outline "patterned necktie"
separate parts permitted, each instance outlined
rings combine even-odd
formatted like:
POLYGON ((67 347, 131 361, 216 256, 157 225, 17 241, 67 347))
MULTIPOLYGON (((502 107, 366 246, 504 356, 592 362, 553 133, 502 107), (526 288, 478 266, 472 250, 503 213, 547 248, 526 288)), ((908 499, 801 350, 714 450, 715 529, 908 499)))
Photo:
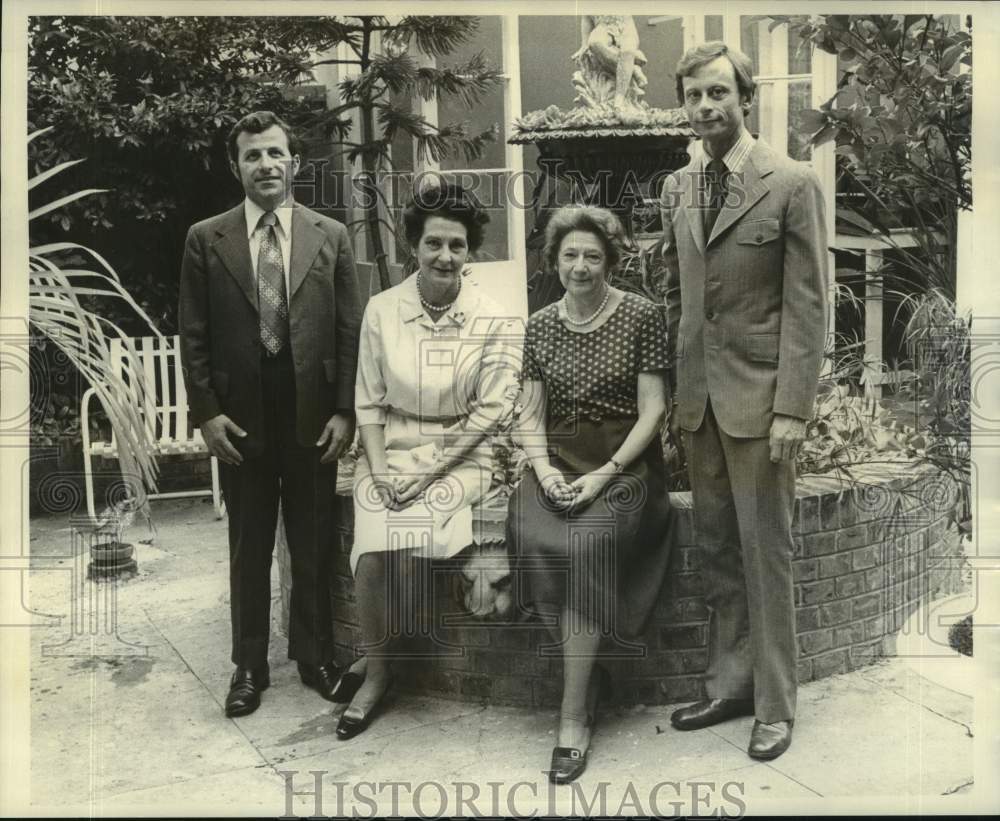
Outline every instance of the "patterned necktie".
POLYGON ((258 255, 257 276, 260 325, 260 336, 262 343, 271 355, 275 355, 288 343, 289 337, 288 304, 286 294, 283 259, 275 228, 276 216, 273 212, 266 212, 261 217, 258 224, 258 230, 263 229, 258 255))
POLYGON ((725 200, 726 194, 726 166, 721 159, 713 158, 707 165, 706 178, 708 190, 708 205, 704 212, 704 234, 706 242, 708 241, 725 200))

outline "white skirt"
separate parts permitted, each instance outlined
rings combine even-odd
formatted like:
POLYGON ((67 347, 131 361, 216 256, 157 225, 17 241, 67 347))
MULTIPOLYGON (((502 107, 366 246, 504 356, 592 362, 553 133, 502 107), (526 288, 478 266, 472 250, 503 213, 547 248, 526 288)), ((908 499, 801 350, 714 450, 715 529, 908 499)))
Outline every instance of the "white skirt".
MULTIPOLYGON (((488 493, 492 478, 492 446, 488 436, 477 448, 465 455, 461 462, 426 488, 422 497, 403 510, 393 511, 383 505, 375 489, 367 459, 363 454, 359 458, 354 479, 354 541, 350 559, 352 572, 356 572, 359 557, 366 553, 410 549, 418 556, 429 558, 450 558, 474 541, 471 507, 488 493)), ((385 425, 385 440, 390 477, 409 477, 425 475, 433 464, 437 453, 444 442, 447 429, 440 424, 396 413, 389 410, 385 425)))

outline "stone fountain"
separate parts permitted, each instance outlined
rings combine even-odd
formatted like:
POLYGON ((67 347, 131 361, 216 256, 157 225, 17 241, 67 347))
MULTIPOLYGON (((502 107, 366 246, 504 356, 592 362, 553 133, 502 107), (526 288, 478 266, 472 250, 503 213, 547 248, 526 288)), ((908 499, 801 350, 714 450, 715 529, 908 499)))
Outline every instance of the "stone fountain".
MULTIPOLYGON (((571 56, 578 67, 571 80, 577 93, 573 109, 563 110, 554 105, 527 113, 515 122, 510 144, 536 144, 540 153, 537 164, 543 173, 535 193, 536 198, 543 182, 569 181, 575 201, 609 208, 620 216, 631 240, 633 208, 645 197, 655 197, 661 179, 688 162, 687 147, 694 134, 682 109, 656 109, 642 100, 647 83, 643 68, 647 59, 639 47, 638 34, 632 16, 594 15, 581 18, 581 47, 571 56)), ((547 214, 536 206, 536 224, 531 236, 537 241, 547 221, 547 214)))

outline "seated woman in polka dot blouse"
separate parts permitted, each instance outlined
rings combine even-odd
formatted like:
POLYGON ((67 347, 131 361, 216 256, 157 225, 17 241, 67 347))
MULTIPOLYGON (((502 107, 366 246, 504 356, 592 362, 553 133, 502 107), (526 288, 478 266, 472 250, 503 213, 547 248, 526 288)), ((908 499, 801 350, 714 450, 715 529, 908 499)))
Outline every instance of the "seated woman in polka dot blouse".
POLYGON ((566 296, 529 317, 525 342, 521 404, 517 435, 532 465, 510 500, 506 537, 519 606, 543 614, 563 652, 563 695, 557 746, 553 749, 549 778, 555 783, 570 782, 584 771, 599 698, 610 690, 610 674, 596 662, 601 638, 620 644, 641 633, 655 603, 667 565, 674 521, 667 492, 660 433, 668 405, 666 331, 662 310, 647 299, 609 286, 606 276, 619 262, 624 237, 621 223, 610 211, 591 207, 568 206, 555 213, 546 229, 545 262, 559 274, 566 296))

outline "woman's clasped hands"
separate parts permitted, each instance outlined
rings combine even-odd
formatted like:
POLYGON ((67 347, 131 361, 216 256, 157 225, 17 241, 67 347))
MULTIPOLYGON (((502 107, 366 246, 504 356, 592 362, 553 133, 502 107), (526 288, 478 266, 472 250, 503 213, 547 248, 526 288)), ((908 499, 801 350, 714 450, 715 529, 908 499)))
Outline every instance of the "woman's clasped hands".
POLYGON ((383 474, 373 477, 377 494, 381 502, 387 509, 395 511, 406 509, 421 498, 430 484, 439 477, 436 472, 392 476, 388 474, 383 474))
POLYGON ((564 475, 554 468, 539 477, 539 483, 551 503, 559 509, 570 511, 582 509, 591 503, 599 495, 610 479, 612 475, 594 471, 583 475, 571 482, 567 481, 564 475))

